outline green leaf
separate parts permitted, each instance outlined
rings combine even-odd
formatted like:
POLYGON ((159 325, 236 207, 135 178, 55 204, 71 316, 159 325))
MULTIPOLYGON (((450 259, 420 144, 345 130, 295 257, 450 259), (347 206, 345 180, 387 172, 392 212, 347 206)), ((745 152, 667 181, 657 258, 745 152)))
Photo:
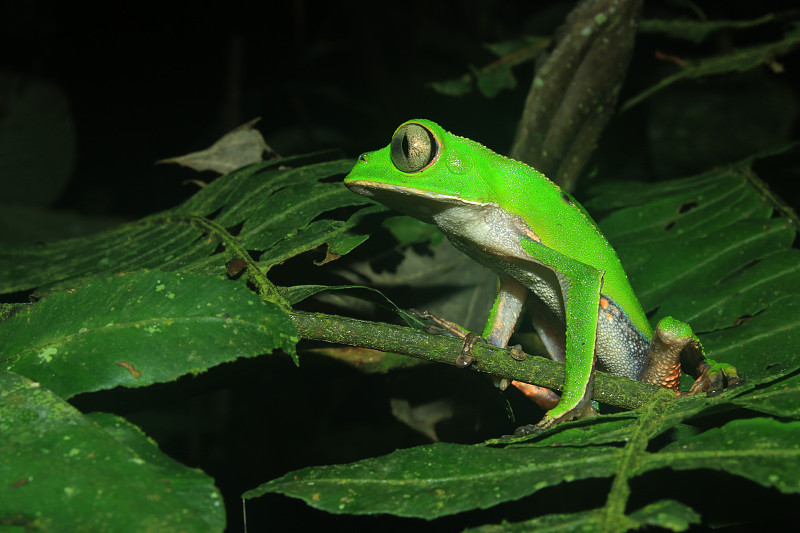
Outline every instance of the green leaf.
MULTIPOLYGON (((568 425, 534 438, 534 442, 513 444, 502 449, 440 443, 397 451, 385 456, 344 465, 313 467, 291 472, 244 494, 245 499, 268 493, 279 493, 302 499, 311 506, 335 513, 365 514, 384 513, 430 519, 471 509, 487 508, 500 503, 525 497, 548 486, 593 477, 624 476, 623 480, 666 466, 678 470, 704 468, 724 470, 788 492, 800 491, 800 474, 793 465, 800 464, 800 423, 783 423, 767 419, 738 420, 703 433, 683 431, 674 434, 676 440, 655 453, 647 453, 645 447, 648 441, 686 418, 699 416, 702 411, 719 410, 721 400, 699 396, 663 403, 670 395, 665 391, 646 406, 617 420, 609 417, 568 425), (624 448, 596 445, 614 440, 602 438, 603 431, 628 423, 632 425, 623 440, 629 441, 624 448), (581 443, 579 434, 589 429, 593 436, 581 443), (571 431, 579 438, 574 441, 562 434, 571 431)), ((660 501, 644 507, 629 517, 602 512, 588 515, 558 515, 539 517, 536 521, 507 525, 512 532, 526 524, 557 524, 574 520, 597 525, 629 520, 629 526, 650 524, 681 531, 699 518, 694 511, 676 502, 660 501)), ((616 496, 624 506, 628 493, 616 496)))
MULTIPOLYGON (((591 510, 569 514, 552 514, 533 519, 515 523, 504 522, 496 525, 484 525, 479 527, 466 529, 464 533, 511 533, 536 531, 537 533, 575 531, 588 531, 599 530, 601 526, 602 512, 598 510, 591 510)), ((700 516, 690 508, 675 500, 660 500, 632 513, 624 526, 630 529, 647 526, 656 526, 674 531, 685 531, 692 524, 700 523, 700 516)))
POLYGON ((733 364, 746 379, 763 380, 786 373, 800 366, 800 356, 794 348, 800 341, 800 314, 797 303, 800 296, 800 252, 791 248, 796 232, 789 219, 771 217, 774 209, 770 199, 759 186, 751 170, 745 167, 731 167, 688 178, 644 186, 629 184, 608 184, 587 204, 589 211, 624 206, 600 220, 600 226, 618 253, 646 312, 653 312, 652 321, 670 315, 689 323, 698 334, 711 358, 733 364), (753 352, 764 354, 759 357, 752 357, 753 352))
POLYGON ((389 230, 400 246, 420 242, 430 242, 435 245, 443 240, 444 236, 438 228, 432 224, 428 224, 408 216, 393 216, 385 219, 382 225, 389 230))
POLYGON ((460 96, 465 94, 469 94, 472 90, 472 76, 468 74, 465 74, 459 78, 435 82, 431 82, 428 84, 432 89, 441 94, 449 96, 460 96))
POLYGON ((251 357, 281 349, 295 357, 294 348, 297 338, 292 322, 280 307, 263 301, 243 285, 199 274, 156 272, 141 272, 91 281, 74 291, 53 293, 29 310, 18 313, 0 325, 0 358, 5 368, 38 381, 62 397, 119 386, 136 387, 173 380, 182 375, 200 373, 215 365, 241 357, 251 357))
POLYGON ((562 426, 558 432, 537 436, 518 437, 508 436, 488 440, 485 444, 489 445, 504 444, 517 444, 527 446, 548 447, 569 446, 588 446, 624 442, 630 438, 631 432, 637 424, 636 415, 629 413, 618 413, 604 416, 574 424, 562 426))
POLYGON ((139 429, 117 416, 101 413, 85 416, 43 387, 20 376, 4 371, 0 373, 0 476, 0 524, 42 532, 79 531, 184 531, 191 532, 224 531, 225 516, 222 498, 211 478, 199 470, 186 467, 164 455, 139 429))
POLYGON ((549 45, 551 40, 549 37, 545 37, 534 35, 525 35, 520 38, 494 43, 485 43, 483 46, 499 58, 506 58, 506 62, 515 62, 514 65, 524 61, 529 61, 535 58, 541 50, 549 45))
POLYGON ((50 287, 73 287, 88 279, 141 269, 156 269, 170 271, 191 271, 227 277, 225 263, 233 257, 250 258, 252 251, 262 252, 255 266, 262 271, 289 258, 327 243, 332 253, 347 253, 368 237, 348 232, 370 211, 362 210, 343 220, 319 216, 341 207, 367 204, 368 200, 347 190, 338 178, 352 167, 353 162, 348 160, 325 162, 294 168, 285 166, 304 160, 300 158, 288 158, 247 167, 220 177, 176 208, 89 237, 52 242, 37 246, 22 245, 16 246, 0 245, 0 293, 26 290, 46 284, 50 287), (225 228, 234 228, 235 235, 225 228))
POLYGON ((249 499, 268 493, 279 493, 303 499, 308 505, 334 513, 367 514, 388 513, 400 516, 433 518, 478 508, 482 509, 526 496, 544 488, 575 479, 607 476, 612 473, 620 455, 619 448, 518 448, 500 449, 442 443, 395 451, 385 456, 349 464, 306 468, 286 475, 245 493, 242 498, 249 499))
POLYGON ((685 531, 691 524, 700 524, 700 515, 688 506, 674 500, 660 500, 644 507, 632 513, 630 517, 633 521, 637 522, 642 526, 656 526, 674 531, 685 531))
POLYGON ((666 446, 657 453, 646 456, 643 463, 645 469, 667 467, 677 470, 708 468, 730 472, 749 479, 767 487, 774 487, 782 492, 793 493, 800 492, 800 422, 782 422, 766 418, 733 420, 720 428, 712 428, 695 437, 683 439, 666 446))
POLYGON ((653 94, 678 81, 735 72, 744 72, 773 61, 776 57, 790 52, 800 45, 800 26, 796 26, 789 30, 781 40, 769 43, 748 47, 736 48, 731 52, 698 60, 682 60, 682 67, 678 72, 666 77, 628 100, 620 107, 620 111, 625 111, 638 104, 653 94))
POLYGON ((460 96, 472 92, 473 82, 485 98, 492 98, 505 89, 513 89, 516 85, 516 79, 513 74, 513 67, 534 60, 551 43, 549 38, 528 35, 521 38, 497 43, 484 44, 484 47, 500 58, 480 68, 470 67, 470 73, 457 78, 438 82, 433 82, 426 84, 441 94, 449 96, 460 96))
POLYGON ((534 531, 538 533, 557 533, 572 531, 593 531, 599 528, 598 524, 602 514, 596 510, 567 514, 551 514, 520 522, 511 523, 506 522, 465 529, 463 533, 524 533, 534 531))
POLYGON ((639 30, 643 33, 662 33, 672 38, 686 40, 698 43, 706 39, 710 34, 724 30, 730 30, 745 29, 758 26, 774 20, 782 15, 769 13, 761 17, 750 20, 700 20, 678 19, 669 20, 663 19, 646 19, 641 21, 639 30))
POLYGON ((487 98, 493 98, 501 92, 506 89, 510 90, 515 88, 517 84, 516 79, 509 67, 505 69, 495 69, 485 72, 475 71, 476 84, 482 95, 487 98))
POLYGON ((800 375, 796 374, 784 379, 780 379, 766 387, 762 387, 738 397, 733 400, 736 405, 764 413, 780 417, 796 419, 800 418, 800 382, 800 375))

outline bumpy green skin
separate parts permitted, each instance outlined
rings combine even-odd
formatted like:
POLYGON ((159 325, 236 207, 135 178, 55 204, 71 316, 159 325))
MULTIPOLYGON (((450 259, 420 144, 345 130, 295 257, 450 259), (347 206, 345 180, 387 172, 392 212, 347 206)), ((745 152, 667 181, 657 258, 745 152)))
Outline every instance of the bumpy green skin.
POLYGON ((474 141, 453 135, 431 121, 420 119, 406 122, 397 129, 389 147, 363 154, 344 182, 352 190, 440 228, 457 248, 499 274, 502 286, 483 335, 494 345, 506 346, 527 297, 534 315, 533 322, 554 360, 566 360, 566 381, 561 400, 536 427, 540 430, 564 420, 593 414, 590 400, 596 353, 600 368, 635 379, 659 383, 674 365, 685 345, 698 340, 687 325, 668 318, 669 331, 680 336, 658 346, 659 364, 652 364, 653 332, 616 254, 587 212, 576 200, 535 169, 495 153, 474 141))

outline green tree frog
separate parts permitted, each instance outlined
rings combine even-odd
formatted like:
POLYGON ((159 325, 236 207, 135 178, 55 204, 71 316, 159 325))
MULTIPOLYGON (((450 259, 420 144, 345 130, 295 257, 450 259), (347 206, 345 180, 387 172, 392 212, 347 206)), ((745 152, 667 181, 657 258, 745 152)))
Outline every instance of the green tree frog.
MULTIPOLYGON (((531 166, 495 153, 476 142, 451 134, 432 121, 420 119, 403 123, 393 134, 389 147, 362 154, 343 182, 353 191, 426 222, 435 224, 459 250, 498 274, 499 290, 482 337, 493 346, 506 347, 525 304, 531 310, 533 325, 552 359, 566 363, 566 379, 560 400, 532 430, 543 430, 563 421, 595 415, 591 399, 595 368, 637 380, 677 389, 681 371, 681 354, 691 360, 689 372, 697 377, 693 391, 720 384, 723 377, 735 378, 735 369, 726 365, 707 365, 699 340, 688 325, 670 317, 662 319, 653 331, 616 254, 587 211, 573 197, 531 166)), ((535 397, 537 388, 518 382, 511 382, 524 393, 535 397)))

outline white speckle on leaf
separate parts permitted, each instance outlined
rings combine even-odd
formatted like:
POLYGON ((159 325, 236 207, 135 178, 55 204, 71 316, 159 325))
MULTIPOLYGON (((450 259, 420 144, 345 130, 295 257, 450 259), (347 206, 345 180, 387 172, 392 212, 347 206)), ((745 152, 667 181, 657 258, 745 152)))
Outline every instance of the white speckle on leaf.
POLYGON ((52 361, 52 357, 58 353, 58 349, 54 347, 48 347, 43 350, 39 353, 38 358, 42 361, 46 363, 50 363, 52 361))

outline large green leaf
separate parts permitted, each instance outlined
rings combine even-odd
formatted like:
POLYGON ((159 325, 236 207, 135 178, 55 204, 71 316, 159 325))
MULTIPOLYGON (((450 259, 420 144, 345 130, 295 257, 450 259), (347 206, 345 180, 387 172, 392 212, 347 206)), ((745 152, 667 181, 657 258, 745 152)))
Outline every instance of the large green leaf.
POLYGON ((50 287, 74 287, 85 279, 147 268, 174 271, 192 271, 226 277, 226 261, 234 257, 250 258, 253 251, 261 252, 256 265, 262 271, 295 255, 327 243, 331 254, 344 254, 365 240, 366 236, 346 232, 366 213, 360 212, 346 220, 321 217, 323 213, 345 206, 366 204, 367 200, 347 190, 338 178, 331 182, 325 180, 342 175, 352 167, 352 161, 346 160, 326 162, 292 168, 287 165, 303 162, 302 158, 291 158, 247 167, 219 178, 174 209, 88 237, 52 242, 37 246, 25 245, 14 246, 0 245, 0 293, 32 289, 46 284, 50 287))
POLYGON ((733 403, 740 406, 771 415, 798 420, 800 419, 800 383, 800 374, 795 374, 785 378, 778 378, 767 387, 762 387, 748 392, 734 399, 733 403))
POLYGON ((188 532, 224 531, 225 516, 222 498, 212 479, 200 470, 189 468, 167 457, 137 428, 119 417, 101 413, 86 416, 40 385, 15 374, 4 371, 0 373, 0 503, 0 528, 17 527, 14 531, 60 532, 64 531, 147 532, 183 531, 188 532))
POLYGON ((436 443, 394 452, 386 456, 350 464, 308 468, 290 473, 244 494, 244 498, 253 498, 270 491, 301 498, 312 506, 334 513, 369 514, 380 513, 431 518, 452 514, 476 508, 485 508, 520 498, 549 486, 568 480, 607 476, 613 473, 621 451, 614 447, 586 449, 532 448, 500 449, 444 443, 436 443))
POLYGON ((53 293, 29 310, 18 313, 0 325, 0 358, 4 368, 36 380, 63 397, 117 386, 136 387, 173 380, 182 375, 200 373, 215 365, 241 357, 250 357, 282 349, 294 356, 294 345, 297 340, 293 323, 280 307, 262 300, 243 285, 201 274, 150 271, 93 280, 73 291, 53 293))
POLYGON ((653 321, 668 315, 690 323, 701 339, 710 357, 733 364, 749 379, 770 379, 800 366, 800 354, 793 348, 800 343, 800 322, 797 304, 800 293, 800 253, 791 246, 797 232, 788 218, 772 218, 774 207, 747 166, 735 166, 694 177, 645 186, 639 184, 621 183, 606 185, 586 206, 591 210, 618 209, 600 221, 600 225, 618 253, 646 312, 653 312, 653 321))
POLYGON ((699 435, 672 443, 655 454, 647 455, 642 463, 642 470, 666 467, 678 470, 701 468, 709 468, 726 471, 745 477, 765 486, 774 487, 784 493, 800 493, 800 422, 785 422, 764 418, 733 420, 721 428, 713 428, 699 435))
MULTIPOLYGON (((786 493, 800 492, 800 474, 796 467, 800 462, 800 422, 785 423, 765 418, 739 420, 697 435, 691 431, 675 433, 676 441, 653 454, 644 450, 648 440, 690 416, 697 416, 697 402, 706 403, 706 398, 692 398, 688 406, 681 402, 655 407, 662 401, 657 399, 640 411, 624 438, 631 441, 622 449, 616 446, 576 446, 557 432, 548 434, 539 442, 500 448, 486 448, 469 445, 437 444, 397 451, 385 456, 344 465, 313 467, 291 472, 244 494, 245 498, 256 497, 267 492, 275 492, 303 499, 310 505, 330 512, 358 514, 388 513, 428 519, 472 509, 485 508, 523 497, 555 484, 594 477, 623 476, 624 480, 650 471, 668 467, 677 470, 703 468, 712 468, 740 475, 764 486, 773 486, 786 493)), ((596 443, 603 442, 602 433, 609 428, 607 422, 601 420, 596 423, 596 443)), ((600 522, 624 519, 604 512, 591 519, 600 522)), ((718 406, 707 404, 701 410, 717 410, 718 406)))

